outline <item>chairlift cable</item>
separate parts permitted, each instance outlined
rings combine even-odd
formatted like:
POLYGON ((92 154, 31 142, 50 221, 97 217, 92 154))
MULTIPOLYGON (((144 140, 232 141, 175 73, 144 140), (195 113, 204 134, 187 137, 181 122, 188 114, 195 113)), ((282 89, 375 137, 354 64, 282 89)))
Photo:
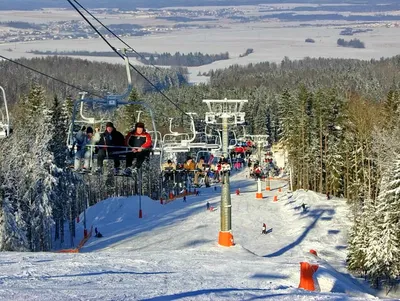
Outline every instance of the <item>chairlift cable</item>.
POLYGON ((0 55, 0 58, 13 63, 17 65, 27 69, 34 72, 51 79, 58 82, 75 89, 81 91, 85 92, 89 92, 92 95, 99 97, 99 98, 103 98, 104 97, 96 94, 96 93, 88 91, 87 89, 82 89, 84 88, 76 86, 72 84, 71 84, 59 79, 40 71, 25 65, 21 63, 14 60, 8 58, 2 55, 0 55))
MULTIPOLYGON (((122 39, 116 34, 108 27, 95 16, 87 9, 76 0, 72 0, 80 7, 96 21, 103 27, 112 35, 117 39, 123 44, 127 47, 144 60, 148 62, 149 65, 153 67, 157 70, 162 72, 163 70, 149 61, 146 57, 139 52, 137 51, 122 39)), ((203 97, 203 95, 199 95, 202 97, 203 97)), ((196 92, 196 94, 200 94, 198 93, 196 92)))
MULTIPOLYGON (((106 43, 115 53, 123 59, 124 59, 123 55, 113 46, 111 44, 100 32, 87 18, 72 2, 71 0, 67 0, 71 5, 92 28, 106 43)), ((143 74, 133 65, 129 63, 130 67, 135 70, 138 74, 158 92, 166 98, 173 106, 184 114, 190 117, 184 110, 183 110, 164 93, 154 84, 143 74)), ((79 3, 75 0, 73 0, 77 3, 79 3)))
POLYGON ((137 51, 133 48, 116 34, 103 23, 95 16, 90 12, 76 0, 72 0, 79 6, 88 14, 102 26, 111 34, 122 43, 140 57, 144 60, 148 62, 148 64, 155 68, 159 71, 163 71, 162 69, 151 63, 149 61, 146 57, 139 52, 137 51))

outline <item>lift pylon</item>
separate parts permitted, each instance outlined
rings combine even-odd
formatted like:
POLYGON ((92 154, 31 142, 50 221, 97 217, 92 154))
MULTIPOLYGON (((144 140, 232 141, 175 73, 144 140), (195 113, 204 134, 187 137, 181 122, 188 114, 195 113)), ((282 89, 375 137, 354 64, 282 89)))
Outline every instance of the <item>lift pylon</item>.
MULTIPOLYGON (((209 110, 204 117, 207 124, 222 125, 222 151, 225 158, 228 158, 228 126, 242 124, 245 122, 245 113, 241 111, 244 104, 248 102, 248 100, 229 100, 225 98, 224 100, 203 100, 203 102, 207 104, 209 110)), ((234 240, 232 232, 231 210, 230 185, 229 180, 230 168, 230 164, 225 164, 222 169, 221 209, 221 217, 219 237, 218 243, 222 246, 230 247, 234 245, 234 240)))

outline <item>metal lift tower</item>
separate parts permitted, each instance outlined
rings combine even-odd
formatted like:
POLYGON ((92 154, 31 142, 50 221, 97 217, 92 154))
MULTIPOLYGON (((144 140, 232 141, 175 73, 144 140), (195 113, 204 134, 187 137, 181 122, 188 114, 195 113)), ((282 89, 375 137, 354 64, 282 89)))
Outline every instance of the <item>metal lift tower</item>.
MULTIPOLYGON (((229 155, 228 150, 228 125, 239 125, 245 123, 245 113, 241 111, 244 104, 248 102, 248 100, 229 100, 225 98, 224 100, 203 100, 207 105, 210 112, 206 112, 205 121, 207 124, 222 125, 222 149, 224 157, 228 158, 229 155)), ((231 212, 231 202, 229 176, 230 166, 222 169, 223 174, 222 177, 221 204, 221 216, 220 229, 218 243, 222 246, 230 247, 234 245, 234 241, 232 233, 231 212)))

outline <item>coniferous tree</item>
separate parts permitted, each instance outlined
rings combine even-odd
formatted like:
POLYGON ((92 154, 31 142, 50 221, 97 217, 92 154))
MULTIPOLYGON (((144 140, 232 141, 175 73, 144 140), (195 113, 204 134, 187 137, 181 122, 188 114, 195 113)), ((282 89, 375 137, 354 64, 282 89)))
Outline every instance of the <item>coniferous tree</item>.
MULTIPOLYGON (((132 105, 127 105, 123 106, 121 110, 118 112, 118 116, 120 116, 117 121, 118 125, 120 131, 125 134, 132 130, 137 120, 138 112, 138 111, 142 111, 144 110, 140 105, 134 104, 130 104, 132 105)), ((129 96, 129 101, 139 101, 139 95, 137 91, 138 90, 133 89, 129 96)))
POLYGON ((378 284, 379 279, 382 279, 386 285, 390 286, 400 273, 400 237, 399 233, 400 215, 400 156, 398 156, 394 162, 394 168, 389 173, 389 177, 384 177, 381 186, 380 193, 377 200, 377 204, 375 208, 376 222, 375 228, 376 236, 375 234, 376 241, 374 247, 369 250, 369 255, 368 259, 373 262, 367 261, 367 271, 373 284, 378 284))

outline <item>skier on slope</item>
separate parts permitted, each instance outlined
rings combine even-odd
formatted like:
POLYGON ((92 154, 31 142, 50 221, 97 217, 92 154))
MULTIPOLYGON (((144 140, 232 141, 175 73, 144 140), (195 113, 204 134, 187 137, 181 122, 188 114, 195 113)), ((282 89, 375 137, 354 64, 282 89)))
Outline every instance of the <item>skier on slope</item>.
POLYGON ((267 234, 266 228, 266 224, 264 223, 263 222, 262 230, 262 234, 267 234))

